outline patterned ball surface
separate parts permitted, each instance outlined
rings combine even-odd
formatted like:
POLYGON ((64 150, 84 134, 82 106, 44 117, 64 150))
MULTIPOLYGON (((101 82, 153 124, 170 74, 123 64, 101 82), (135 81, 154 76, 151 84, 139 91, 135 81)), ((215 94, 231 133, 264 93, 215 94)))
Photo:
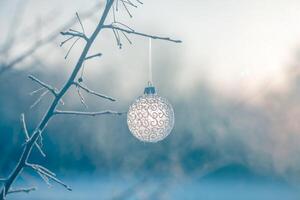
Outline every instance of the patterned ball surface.
POLYGON ((129 129, 134 136, 138 139, 144 142, 157 142, 162 140, 167 137, 170 133, 174 126, 174 112, 172 107, 168 100, 155 94, 144 94, 136 99, 131 105, 127 114, 127 122, 129 129))

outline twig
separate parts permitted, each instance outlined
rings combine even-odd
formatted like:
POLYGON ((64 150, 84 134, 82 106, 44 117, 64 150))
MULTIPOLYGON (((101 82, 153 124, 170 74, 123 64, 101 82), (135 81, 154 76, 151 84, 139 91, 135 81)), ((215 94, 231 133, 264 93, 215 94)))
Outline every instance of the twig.
POLYGON ((93 95, 100 97, 111 101, 115 101, 117 100, 113 98, 105 95, 103 94, 101 94, 90 89, 84 86, 77 82, 72 83, 77 87, 78 87, 82 89, 86 92, 92 95, 93 95))
POLYGON ((83 32, 85 35, 85 30, 81 20, 78 13, 76 11, 76 16, 81 26, 83 32))
POLYGON ((85 58, 85 60, 91 59, 97 57, 101 57, 103 55, 101 53, 97 53, 97 54, 92 55, 85 58))
POLYGON ((49 180, 52 180, 57 183, 61 185, 67 189, 67 190, 72 191, 72 189, 66 184, 57 178, 56 177, 55 173, 52 172, 46 168, 40 165, 36 164, 31 164, 27 163, 26 166, 30 167, 36 171, 48 185, 49 183, 50 185, 49 180))
POLYGON ((103 111, 95 112, 89 112, 73 111, 65 111, 57 110, 53 113, 56 115, 72 115, 91 116, 108 115, 121 115, 125 113, 126 112, 119 112, 107 110, 103 111))
POLYGON ((129 44, 132 44, 132 42, 126 34, 122 31, 121 32, 127 40, 129 44))
POLYGON ((18 193, 23 192, 28 193, 32 191, 34 191, 38 188, 34 187, 30 187, 32 188, 24 188, 16 189, 12 189, 7 192, 7 194, 18 193))
POLYGON ((80 89, 78 86, 76 87, 78 95, 80 98, 81 103, 85 106, 86 109, 88 109, 88 107, 86 103, 85 104, 85 100, 83 96, 80 91, 80 89))
MULTIPOLYGON (((60 34, 64 36, 68 36, 82 38, 86 41, 88 41, 88 38, 85 34, 81 33, 76 33, 68 31, 66 32, 60 32, 60 34)), ((68 39, 62 42, 63 43, 67 42, 69 39, 72 39, 70 38, 68 38, 68 39)))
POLYGON ((123 0, 123 2, 135 8, 137 8, 137 5, 133 4, 130 0, 123 0))
POLYGON ((60 43, 60 47, 61 47, 67 42, 74 38, 76 36, 70 36, 70 37, 60 43))
POLYGON ((42 93, 38 99, 30 106, 30 109, 34 108, 34 107, 40 103, 43 98, 49 91, 47 89, 46 91, 42 93))
POLYGON ((183 41, 179 40, 172 39, 168 37, 164 37, 153 35, 143 33, 129 30, 122 28, 112 25, 106 25, 102 28, 106 28, 110 29, 123 31, 129 34, 132 34, 141 36, 150 38, 155 39, 164 40, 173 42, 177 43, 181 43, 183 41))
POLYGON ((143 4, 143 2, 139 0, 136 0, 138 3, 143 4))
POLYGON ((69 31, 81 34, 84 34, 81 32, 70 28, 69 31))
POLYGON ((118 11, 119 4, 119 0, 116 0, 116 11, 118 11))
POLYGON ((64 58, 67 59, 68 56, 74 46, 80 38, 77 38, 72 44, 64 58))
POLYGON ((53 87, 45 83, 32 75, 29 75, 28 78, 37 83, 48 90, 49 91, 55 96, 57 96, 57 92, 56 88, 53 87))
POLYGON ((134 29, 131 28, 127 25, 123 23, 119 22, 113 22, 112 25, 117 24, 124 26, 124 27, 129 29, 129 30, 134 32, 134 29))
POLYGON ((118 36, 117 32, 113 27, 112 30, 114 34, 117 44, 117 47, 118 45, 121 50, 122 47, 122 43, 121 45, 120 38, 118 36))
POLYGON ((126 11, 131 18, 133 17, 129 10, 124 2, 124 0, 120 0, 122 3, 126 11))
MULTIPOLYGON (((26 142, 27 142, 31 139, 30 138, 27 128, 26 124, 25 117, 24 113, 22 113, 20 119, 22 127, 22 129, 25 135, 26 142)), ((35 142, 35 146, 36 146, 38 150, 44 158, 45 156, 46 158, 46 155, 43 151, 41 147, 36 143, 38 142, 35 142)))
POLYGON ((39 92, 44 89, 46 88, 42 87, 40 88, 35 90, 29 93, 31 95, 33 95, 39 92))

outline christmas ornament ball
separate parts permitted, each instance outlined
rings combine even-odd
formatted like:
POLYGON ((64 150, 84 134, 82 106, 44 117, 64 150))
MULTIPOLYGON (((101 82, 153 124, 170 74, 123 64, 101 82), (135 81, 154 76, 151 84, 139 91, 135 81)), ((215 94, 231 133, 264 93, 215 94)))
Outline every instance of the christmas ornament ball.
POLYGON ((168 101, 168 100, 156 94, 154 87, 146 87, 143 95, 137 98, 131 105, 127 114, 127 123, 130 131, 135 137, 141 141, 146 142, 157 142, 162 140, 166 138, 170 133, 174 126, 174 112, 172 106, 168 101))

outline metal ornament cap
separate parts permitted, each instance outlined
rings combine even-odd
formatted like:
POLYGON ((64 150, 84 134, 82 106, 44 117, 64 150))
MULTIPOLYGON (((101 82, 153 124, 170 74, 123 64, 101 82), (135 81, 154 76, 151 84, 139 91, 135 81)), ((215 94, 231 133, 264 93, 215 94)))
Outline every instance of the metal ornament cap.
POLYGON ((161 97, 155 93, 155 87, 150 86, 145 88, 144 94, 136 99, 131 105, 127 114, 127 123, 130 131, 135 137, 141 141, 146 142, 157 142, 162 140, 166 138, 170 133, 174 126, 175 119, 174 115, 174 111, 172 106, 166 98, 161 97))

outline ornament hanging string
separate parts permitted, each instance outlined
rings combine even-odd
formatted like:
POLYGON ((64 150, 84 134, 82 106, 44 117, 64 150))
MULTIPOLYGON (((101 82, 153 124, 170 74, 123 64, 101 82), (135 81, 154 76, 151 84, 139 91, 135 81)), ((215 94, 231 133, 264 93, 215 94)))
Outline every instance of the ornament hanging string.
POLYGON ((148 83, 150 87, 151 86, 153 85, 152 72, 152 40, 153 39, 149 38, 149 56, 148 54, 149 58, 148 58, 149 60, 149 64, 148 68, 149 66, 148 77, 149 75, 148 79, 148 83))

